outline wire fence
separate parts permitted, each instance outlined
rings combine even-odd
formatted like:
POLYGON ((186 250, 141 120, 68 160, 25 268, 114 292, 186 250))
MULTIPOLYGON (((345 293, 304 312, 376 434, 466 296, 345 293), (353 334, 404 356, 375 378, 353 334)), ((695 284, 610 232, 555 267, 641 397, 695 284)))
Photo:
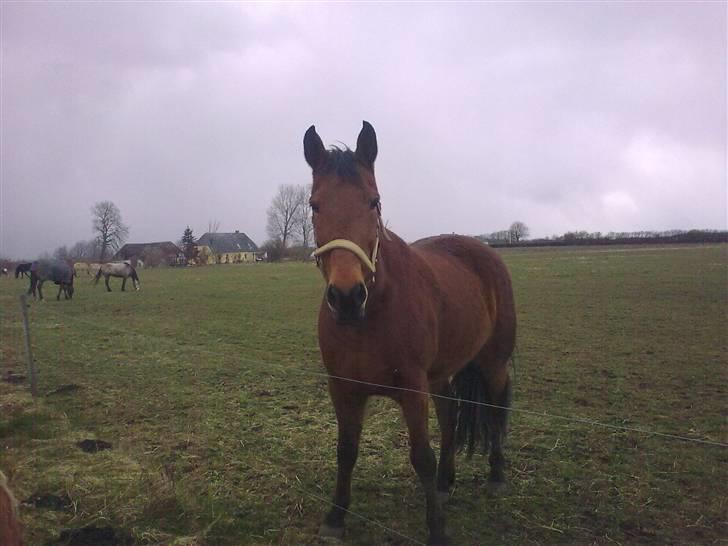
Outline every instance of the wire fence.
MULTIPOLYGON (((607 423, 593 419, 556 414, 543 411, 532 410, 516 407, 509 407, 477 401, 466 400, 403 387, 382 384, 329 374, 323 371, 317 371, 303 367, 289 367, 279 362, 256 360, 240 356, 235 356, 236 361, 258 365, 263 364, 267 367, 275 367, 287 374, 293 373, 354 383, 386 390, 415 393, 452 401, 480 406, 506 410, 510 412, 601 428, 630 432, 676 440, 726 448, 728 443, 710 439, 692 437, 684 434, 651 430, 642 426, 630 426, 607 423)), ((176 340, 151 335, 117 327, 102 326, 95 322, 89 321, 75 317, 66 317, 90 327, 103 329, 125 335, 141 337, 158 343, 179 345, 176 340)), ((220 352, 213 351, 193 345, 184 345, 183 349, 218 358, 222 356, 220 352)), ((627 418, 621 418, 624 422, 627 418)), ((308 365, 313 366, 309 361, 308 365)))
MULTIPOLYGON (((236 354, 234 358, 238 362, 264 366, 268 368, 273 367, 286 374, 293 373, 328 380, 345 381, 388 390, 416 393, 458 402, 468 403, 480 406, 502 409, 515 413, 563 422, 569 422, 594 428, 600 428, 634 433, 683 442, 723 448, 728 447, 728 443, 705 438, 696 438, 684 434, 651 430, 646 427, 619 425, 581 417, 562 415, 516 407, 506 407, 482 402, 463 400, 453 397, 433 394, 419 390, 358 380, 329 374, 324 371, 313 370, 314 364, 307 362, 307 367, 292 367, 280 362, 247 358, 236 354)), ((216 358, 224 356, 219 352, 193 345, 180 345, 176 339, 155 336, 120 327, 113 327, 70 315, 64 315, 63 319, 91 328, 127 336, 142 338, 157 344, 166 345, 174 345, 178 350, 190 351, 216 358)), ((406 540, 413 544, 425 544, 420 541, 378 521, 364 516, 346 508, 347 513, 367 523, 406 540)), ((292 486, 306 497, 330 507, 336 506, 332 501, 305 488, 298 482, 292 486)), ((15 351, 20 355, 24 349, 22 338, 16 335, 15 351)), ((5 328, 11 328, 21 334, 23 328, 11 326, 6 316, 5 328)), ((60 318, 56 314, 55 319, 60 318)))

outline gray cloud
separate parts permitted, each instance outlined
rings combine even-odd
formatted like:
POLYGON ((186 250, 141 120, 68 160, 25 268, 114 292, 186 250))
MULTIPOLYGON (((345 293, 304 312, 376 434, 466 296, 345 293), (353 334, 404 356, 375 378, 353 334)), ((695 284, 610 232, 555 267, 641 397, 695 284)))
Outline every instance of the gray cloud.
POLYGON ((91 236, 89 207, 98 200, 114 200, 131 228, 130 241, 177 240, 188 223, 200 236, 212 217, 221 221, 223 230, 241 229, 260 244, 265 238, 265 210, 280 183, 307 183, 310 175, 302 158, 301 141, 305 129, 314 122, 326 143, 354 143, 363 118, 373 122, 379 136, 378 178, 385 214, 394 230, 409 239, 441 232, 481 233, 505 228, 514 218, 525 221, 537 237, 579 228, 600 231, 705 227, 726 229, 726 13, 720 3, 317 4, 87 3, 3 3, 2 8, 2 116, 0 253, 25 257, 91 236))

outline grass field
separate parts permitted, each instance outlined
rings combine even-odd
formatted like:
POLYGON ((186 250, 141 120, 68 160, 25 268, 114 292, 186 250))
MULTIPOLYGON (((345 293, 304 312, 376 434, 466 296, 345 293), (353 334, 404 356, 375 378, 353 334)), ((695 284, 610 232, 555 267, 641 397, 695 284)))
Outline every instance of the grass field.
MULTIPOLYGON (((29 310, 41 395, 33 404, 27 384, 0 383, 0 465, 19 499, 52 494, 63 501, 51 509, 24 503, 20 510, 29 545, 53 543, 63 530, 92 524, 117 528, 140 544, 318 544, 316 533, 331 494, 335 471, 335 424, 318 355, 315 326, 323 282, 312 264, 253 265, 140 271, 142 291, 108 293, 85 278, 78 279, 73 302, 55 302, 55 290, 47 289, 47 303, 32 303, 29 310), (89 455, 76 446, 83 439, 108 440, 114 448, 89 455)), ((458 483, 447 509, 450 532, 456 544, 710 544, 728 539, 727 494, 728 448, 588 424, 579 419, 726 443, 728 352, 728 246, 706 246, 503 250, 514 279, 519 318, 512 429, 507 446, 509 491, 498 498, 485 493, 487 464, 483 456, 457 457, 458 483)), ((407 440, 397 407, 387 399, 371 401, 353 484, 352 510, 366 518, 348 517, 346 544, 416 544, 426 539, 422 490, 408 460, 407 440)), ((28 283, 0 278, 1 373, 25 371, 18 297, 28 283)), ((436 445, 437 429, 433 411, 431 431, 436 445)))

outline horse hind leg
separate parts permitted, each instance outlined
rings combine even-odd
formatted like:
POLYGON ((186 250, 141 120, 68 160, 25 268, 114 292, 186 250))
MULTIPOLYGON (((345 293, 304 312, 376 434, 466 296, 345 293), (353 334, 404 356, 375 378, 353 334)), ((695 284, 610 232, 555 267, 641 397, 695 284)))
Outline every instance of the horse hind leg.
POLYGON ((109 275, 105 275, 105 284, 108 292, 110 292, 112 291, 109 284, 109 275))
POLYGON ((121 291, 125 291, 125 286, 127 279, 127 277, 123 277, 121 291))
POLYGON ((486 379, 486 387, 492 406, 486 410, 486 420, 490 450, 489 456, 490 472, 488 480, 489 489, 496 491, 503 488, 506 484, 505 471, 506 460, 503 451, 503 446, 508 431, 511 400, 511 384, 507 369, 504 369, 503 373, 493 374, 486 379))
POLYGON ((479 446, 484 453, 489 453, 490 473, 488 479, 488 488, 493 491, 497 491, 505 485, 505 466, 506 462, 503 451, 504 443, 507 432, 511 397, 507 358, 494 359, 492 353, 486 349, 454 377, 454 387, 459 400, 456 434, 456 443, 459 449, 466 449, 469 457, 479 446))
POLYGON ((457 418, 457 403, 454 399, 454 392, 450 383, 446 382, 441 386, 432 389, 432 399, 436 409, 437 418, 441 432, 441 443, 436 482, 438 496, 441 502, 446 502, 449 497, 449 492, 455 480, 455 433, 457 418))
POLYGON ((512 393, 510 376, 508 364, 512 351, 498 351, 496 347, 486 347, 479 359, 480 367, 485 386, 486 402, 490 405, 485 408, 485 423, 488 435, 490 472, 488 480, 488 486, 491 491, 497 491, 503 488, 506 482, 505 473, 506 460, 503 451, 504 444, 508 431, 512 393))

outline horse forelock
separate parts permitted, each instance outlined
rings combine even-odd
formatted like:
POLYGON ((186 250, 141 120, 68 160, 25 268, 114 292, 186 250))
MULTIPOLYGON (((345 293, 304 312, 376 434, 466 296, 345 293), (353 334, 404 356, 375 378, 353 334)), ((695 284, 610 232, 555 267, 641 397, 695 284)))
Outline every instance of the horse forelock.
POLYGON ((341 148, 334 146, 326 154, 326 161, 316 174, 328 175, 332 174, 350 181, 356 181, 360 178, 357 168, 357 160, 354 152, 347 147, 341 148))

